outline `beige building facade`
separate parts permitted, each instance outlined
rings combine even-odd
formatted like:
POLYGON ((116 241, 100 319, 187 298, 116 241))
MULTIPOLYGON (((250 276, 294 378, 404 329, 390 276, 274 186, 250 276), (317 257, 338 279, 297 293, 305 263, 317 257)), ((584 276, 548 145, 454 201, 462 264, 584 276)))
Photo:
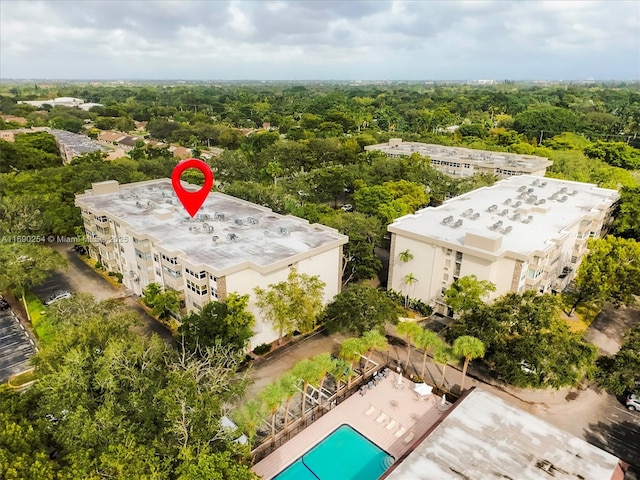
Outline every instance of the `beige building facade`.
POLYGON ((365 146, 365 151, 380 151, 393 158, 411 155, 415 153, 430 158, 431 165, 438 170, 454 177, 467 177, 476 174, 486 174, 495 175, 499 178, 507 178, 512 176, 524 174, 538 176, 545 176, 546 168, 552 165, 551 161, 543 157, 503 152, 497 152, 414 142, 404 142, 399 138, 391 138, 388 143, 365 146))
POLYGON ((503 180, 490 187, 484 187, 444 202, 440 207, 429 207, 398 219, 388 227, 391 237, 391 245, 388 287, 430 304, 437 312, 445 314, 449 312, 443 300, 443 292, 460 277, 475 275, 480 279, 493 282, 496 286, 492 299, 509 292, 537 291, 542 293, 563 290, 573 277, 587 249, 587 240, 592 237, 599 237, 610 223, 612 210, 619 197, 618 192, 589 184, 523 175, 503 180), (414 258, 404 263, 401 253, 408 251, 414 258))
MULTIPOLYGON (((148 284, 156 283, 179 292, 183 301, 183 311, 199 310, 207 302, 225 299, 230 292, 250 295, 249 309, 257 317, 251 347, 277 339, 278 335, 262 317, 255 303, 254 289, 286 280, 293 267, 300 273, 318 276, 325 284, 323 301, 327 304, 341 289, 342 247, 349 239, 333 229, 295 217, 279 215, 266 208, 218 192, 210 193, 197 215, 192 219, 177 199, 169 178, 123 185, 110 181, 93 184, 93 188, 76 197, 76 205, 81 208, 86 233, 92 244, 92 256, 110 271, 122 273, 124 285, 137 295, 141 295, 148 284)), ((184 188, 195 190, 201 188, 183 183, 184 188)))

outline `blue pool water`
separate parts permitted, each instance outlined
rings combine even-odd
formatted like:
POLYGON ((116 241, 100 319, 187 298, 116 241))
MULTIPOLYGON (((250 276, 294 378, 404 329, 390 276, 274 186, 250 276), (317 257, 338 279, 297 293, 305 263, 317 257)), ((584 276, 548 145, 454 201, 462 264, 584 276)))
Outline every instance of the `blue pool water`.
POLYGON ((276 476, 273 480, 376 480, 393 464, 394 458, 378 447, 351 427, 347 425, 342 425, 306 453, 286 469, 276 476))

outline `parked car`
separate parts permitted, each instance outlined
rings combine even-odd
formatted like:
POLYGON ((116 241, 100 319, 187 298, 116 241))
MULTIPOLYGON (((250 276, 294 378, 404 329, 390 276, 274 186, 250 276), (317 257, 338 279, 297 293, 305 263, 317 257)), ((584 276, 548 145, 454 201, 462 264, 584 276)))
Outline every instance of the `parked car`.
POLYGON ((9 308, 9 304, 6 299, 4 299, 1 295, 0 297, 0 310, 5 310, 9 308))
POLYGON ((631 394, 627 396, 626 401, 626 405, 629 410, 636 411, 640 411, 640 395, 636 394, 631 394))
POLYGON ((70 292, 66 291, 59 291, 61 292, 57 292, 52 295, 45 301, 45 305, 48 306, 60 300, 69 298, 73 295, 70 292))

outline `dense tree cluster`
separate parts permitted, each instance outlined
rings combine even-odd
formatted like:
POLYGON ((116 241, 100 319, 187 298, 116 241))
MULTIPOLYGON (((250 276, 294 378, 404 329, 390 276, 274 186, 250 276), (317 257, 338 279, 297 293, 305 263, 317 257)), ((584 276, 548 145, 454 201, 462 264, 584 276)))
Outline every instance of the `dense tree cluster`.
POLYGON ((54 341, 41 350, 34 359, 39 381, 23 395, 17 395, 2 387, 0 394, 0 476, 8 479, 105 478, 202 480, 212 478, 253 479, 249 470, 238 462, 242 455, 232 437, 222 429, 219 422, 226 406, 241 397, 246 381, 237 368, 243 356, 218 342, 195 356, 184 350, 176 350, 155 337, 149 339, 131 332, 130 328, 136 321, 136 314, 115 299, 97 303, 88 295, 77 295, 50 308, 49 314, 57 330, 54 341))
POLYGON ((560 307, 558 298, 548 294, 540 295, 533 291, 522 293, 508 293, 491 304, 476 304, 452 324, 448 336, 452 340, 465 335, 471 335, 481 340, 486 348, 485 359, 504 380, 518 387, 557 388, 569 385, 576 386, 595 371, 596 347, 583 341, 579 335, 571 332, 566 323, 560 317, 560 307))

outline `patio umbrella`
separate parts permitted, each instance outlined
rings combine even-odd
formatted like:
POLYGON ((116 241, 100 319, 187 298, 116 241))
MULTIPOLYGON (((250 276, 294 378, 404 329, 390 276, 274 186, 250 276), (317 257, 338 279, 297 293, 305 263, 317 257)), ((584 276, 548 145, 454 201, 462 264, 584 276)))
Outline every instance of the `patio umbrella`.
POLYGON ((432 393, 432 389, 433 387, 424 383, 419 383, 415 385, 414 390, 416 393, 422 396, 430 395, 432 393))

